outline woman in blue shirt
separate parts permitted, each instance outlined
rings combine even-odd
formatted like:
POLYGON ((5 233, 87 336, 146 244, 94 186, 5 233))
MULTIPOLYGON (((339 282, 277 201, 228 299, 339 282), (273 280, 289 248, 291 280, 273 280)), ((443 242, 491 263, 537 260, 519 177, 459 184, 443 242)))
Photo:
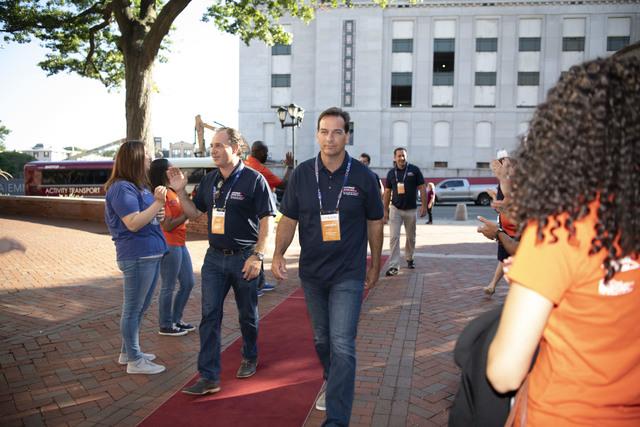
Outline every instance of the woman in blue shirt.
POLYGON ((117 263, 124 276, 124 299, 120 327, 123 343, 118 363, 127 365, 127 374, 156 374, 164 371, 165 367, 152 362, 156 355, 141 352, 139 342, 139 330, 143 314, 150 305, 154 289, 158 280, 161 258, 168 249, 157 218, 164 207, 166 196, 166 187, 159 185, 152 194, 149 188, 148 172, 150 165, 150 159, 146 153, 144 143, 137 141, 126 141, 118 150, 111 176, 106 184, 105 220, 116 247, 117 263))

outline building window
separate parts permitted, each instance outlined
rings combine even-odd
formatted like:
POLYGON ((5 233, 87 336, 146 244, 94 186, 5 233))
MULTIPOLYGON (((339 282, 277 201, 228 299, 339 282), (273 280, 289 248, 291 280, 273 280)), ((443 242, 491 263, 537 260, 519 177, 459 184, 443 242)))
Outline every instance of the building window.
POLYGON ((351 20, 343 22, 343 52, 342 95, 342 103, 344 107, 349 107, 353 106, 354 69, 355 35, 355 22, 351 20))
POLYGON ((354 145, 354 123, 355 122, 351 121, 349 123, 349 136, 348 145, 354 145))
POLYGON ((287 45, 278 43, 272 46, 272 52, 271 50, 272 55, 291 55, 291 45, 287 45))
POLYGON ((433 73, 433 86, 453 86, 453 78, 455 55, 454 49, 455 43, 455 39, 434 39, 434 50, 433 73))
POLYGON ((413 53, 413 39, 392 39, 392 53, 413 53))
POLYGON ((391 107, 410 107, 412 104, 412 73, 402 72, 404 73, 392 73, 391 92, 391 107))
POLYGON ((496 72, 475 72, 475 86, 496 86, 496 72))
POLYGON ((497 38, 476 38, 476 52, 497 52, 497 38))
POLYGON ((629 45, 630 41, 630 36, 611 36, 607 38, 607 51, 617 51, 629 45))
POLYGON ((289 74, 272 74, 271 85, 273 87, 291 87, 291 75, 289 74))
POLYGON ((518 83, 517 81, 518 86, 539 86, 539 72, 518 72, 518 83))
POLYGON ((447 147, 450 145, 450 141, 451 127, 449 122, 439 121, 434 124, 434 138, 433 145, 436 147, 447 147))
POLYGON ((541 37, 519 37, 519 52, 531 52, 535 51, 536 52, 540 51, 541 43, 541 37))
POLYGON ((490 167, 490 163, 488 162, 476 162, 476 168, 481 169, 489 169, 490 167))
POLYGON ((447 168, 448 166, 448 162, 446 161, 434 161, 434 168, 447 168))
POLYGON ((563 43, 562 50, 565 52, 580 52, 584 51, 585 41, 585 37, 563 37, 563 43))

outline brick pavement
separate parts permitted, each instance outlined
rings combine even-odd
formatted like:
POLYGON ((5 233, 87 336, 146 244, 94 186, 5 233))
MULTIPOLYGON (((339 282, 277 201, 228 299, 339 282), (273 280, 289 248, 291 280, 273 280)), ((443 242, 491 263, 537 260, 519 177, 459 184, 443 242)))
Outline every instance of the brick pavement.
MULTIPOLYGON (((116 361, 120 346, 119 325, 122 280, 115 262, 115 251, 104 225, 84 222, 0 216, 0 236, 18 237, 27 247, 27 253, 0 254, 0 416, 6 426, 135 425, 171 395, 195 373, 198 343, 197 332, 179 338, 158 336, 157 331, 157 302, 153 303, 142 325, 141 342, 145 350, 156 353, 160 362, 167 366, 167 373, 151 376, 128 376, 116 361)), ((359 328, 357 381, 352 426, 419 426, 446 425, 449 407, 457 389, 458 371, 453 362, 452 351, 456 338, 468 320, 493 307, 505 297, 505 287, 500 288, 492 300, 485 299, 481 289, 490 279, 495 268, 495 246, 478 235, 470 222, 463 225, 419 225, 415 270, 402 269, 400 276, 382 279, 364 304, 359 328)), ((199 270, 207 244, 206 239, 196 238, 188 242, 196 272, 197 284, 185 313, 185 320, 198 322, 200 309, 199 270)), ((260 299, 260 310, 263 315, 282 301, 299 283, 291 279, 260 299)), ((223 345, 227 345, 239 336, 233 298, 227 298, 223 325, 223 345)), ((305 426, 313 427, 321 425, 323 414, 312 409, 305 426)), ((294 256, 290 261, 290 278, 297 274, 294 256)), ((296 255, 295 246, 288 255, 296 255)))

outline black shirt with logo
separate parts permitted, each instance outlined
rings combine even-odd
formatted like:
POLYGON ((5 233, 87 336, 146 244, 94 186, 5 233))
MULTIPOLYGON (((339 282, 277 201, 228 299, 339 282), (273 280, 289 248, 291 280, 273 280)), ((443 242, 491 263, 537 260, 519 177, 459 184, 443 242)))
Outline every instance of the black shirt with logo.
POLYGON ((424 178, 419 168, 412 164, 408 163, 404 169, 392 168, 387 174, 385 188, 391 189, 392 193, 391 203, 397 208, 401 210, 417 209, 417 189, 420 185, 424 185, 424 178), (404 194, 398 194, 397 187, 397 182, 404 182, 404 194))

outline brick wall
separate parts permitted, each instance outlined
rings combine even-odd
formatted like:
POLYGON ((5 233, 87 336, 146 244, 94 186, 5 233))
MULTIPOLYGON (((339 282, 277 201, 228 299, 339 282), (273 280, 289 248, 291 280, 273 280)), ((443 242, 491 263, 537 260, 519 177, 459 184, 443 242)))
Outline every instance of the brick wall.
MULTIPOLYGON (((29 196, 12 196, 0 195, 0 214, 22 216, 30 216, 77 220, 104 223, 104 199, 76 198, 29 196)), ((202 215, 197 219, 189 222, 187 229, 190 234, 207 235, 207 215, 202 215)))

